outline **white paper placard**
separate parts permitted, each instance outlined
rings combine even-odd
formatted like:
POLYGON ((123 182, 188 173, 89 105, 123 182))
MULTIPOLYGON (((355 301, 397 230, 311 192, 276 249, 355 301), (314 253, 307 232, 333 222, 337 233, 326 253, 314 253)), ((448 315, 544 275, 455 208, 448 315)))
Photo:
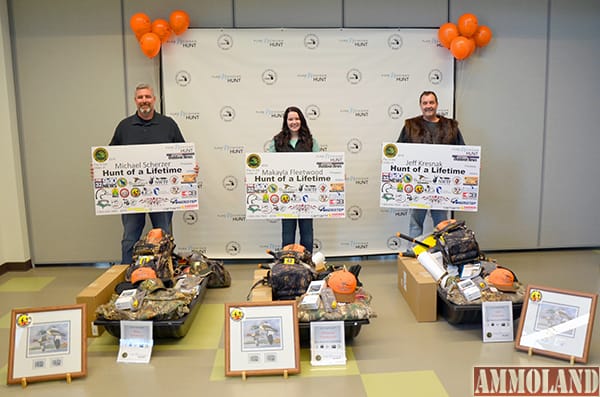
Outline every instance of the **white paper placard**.
POLYGON ((117 360, 117 362, 128 363, 149 363, 151 358, 153 343, 153 321, 128 321, 124 320, 120 322, 120 345, 117 360))
POLYGON ((316 218, 345 218, 345 181, 344 152, 272 153, 267 153, 252 153, 246 155, 246 219, 316 218))
POLYGON ((338 365, 346 365, 344 321, 314 321, 310 323, 311 347, 311 365, 315 366, 338 365))
POLYGON ((198 209, 198 193, 197 176, 195 172, 196 161, 195 156, 195 148, 193 143, 170 143, 168 144, 136 145, 126 145, 95 147, 91 148, 93 174, 94 204, 96 215, 105 215, 126 213, 191 210, 198 209))
POLYGON ((485 302, 485 300, 482 304, 482 318, 483 342, 508 342, 514 340, 514 334, 512 308, 512 301, 485 302))
POLYGON ((479 146, 417 144, 399 143, 384 143, 382 151, 380 199, 380 207, 438 209, 477 212, 478 198, 481 149, 479 146))

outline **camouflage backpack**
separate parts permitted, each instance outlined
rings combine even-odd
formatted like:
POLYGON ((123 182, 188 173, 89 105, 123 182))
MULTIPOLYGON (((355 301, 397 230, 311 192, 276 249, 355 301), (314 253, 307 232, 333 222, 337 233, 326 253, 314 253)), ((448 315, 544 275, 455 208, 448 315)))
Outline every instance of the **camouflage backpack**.
POLYGON ((137 267, 152 263, 158 277, 163 280, 171 280, 174 275, 173 261, 172 257, 175 246, 174 240, 172 236, 161 229, 152 229, 143 238, 136 242, 133 248, 133 262, 126 273, 126 280, 131 281, 131 274, 137 267))
POLYGON ((272 266, 268 277, 268 281, 272 288, 272 295, 274 300, 293 300, 297 297, 303 295, 306 291, 311 281, 315 280, 315 272, 311 265, 303 261, 304 257, 304 252, 289 250, 283 250, 277 252, 269 251, 270 254, 274 256, 275 262, 272 266))
POLYGON ((476 241, 474 232, 467 228, 464 221, 458 221, 454 219, 450 219, 437 225, 433 234, 436 241, 436 246, 442 253, 445 264, 459 265, 478 260, 480 253, 478 242, 476 241))
POLYGON ((190 273, 195 274, 201 273, 202 271, 207 269, 211 271, 211 273, 208 277, 208 281, 207 288, 223 288, 231 286, 231 276, 228 270, 223 265, 222 261, 211 259, 199 252, 194 252, 184 260, 190 265, 190 273))

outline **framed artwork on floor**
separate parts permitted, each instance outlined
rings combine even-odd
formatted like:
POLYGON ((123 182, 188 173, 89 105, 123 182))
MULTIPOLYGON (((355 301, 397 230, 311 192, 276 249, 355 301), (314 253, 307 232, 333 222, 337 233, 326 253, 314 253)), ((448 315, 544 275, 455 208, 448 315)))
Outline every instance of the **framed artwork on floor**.
POLYGON ((7 384, 13 384, 20 383, 24 386, 30 382, 58 379, 66 379, 68 383, 73 378, 85 376, 87 371, 87 347, 85 325, 85 304, 76 305, 19 309, 13 309, 11 313, 10 339, 7 384))
POLYGON ((225 376, 236 376, 282 374, 286 375, 300 372, 298 323, 296 301, 273 301, 266 302, 225 303, 225 376))
POLYGON ((598 295, 594 294, 540 286, 529 285, 526 291, 515 344, 516 349, 563 359, 583 363, 587 363, 598 295))

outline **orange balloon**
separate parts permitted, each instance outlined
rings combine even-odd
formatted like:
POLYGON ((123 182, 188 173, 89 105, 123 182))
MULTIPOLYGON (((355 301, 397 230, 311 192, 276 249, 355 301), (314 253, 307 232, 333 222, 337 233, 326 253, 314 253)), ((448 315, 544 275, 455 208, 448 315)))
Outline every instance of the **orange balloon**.
POLYGON ((471 53, 471 48, 472 44, 470 43, 468 38, 462 36, 458 36, 451 42, 450 50, 453 55, 456 59, 461 60, 466 59, 471 53))
POLYGON ((478 26, 478 22, 477 17, 473 14, 467 13, 460 16, 458 20, 458 29, 461 35, 467 37, 471 37, 476 31, 478 26))
POLYGON ((490 28, 486 26, 479 26, 475 33, 474 32, 473 39, 474 39, 477 46, 478 47, 483 47, 487 45, 491 40, 492 36, 492 32, 490 28))
POLYGON ((476 44, 475 40, 471 37, 472 38, 467 38, 467 43, 469 47, 469 53, 467 56, 467 57, 471 56, 474 52, 476 48, 476 44))
POLYGON ((190 19, 188 14, 185 11, 179 10, 171 12, 169 20, 172 31, 177 35, 181 34, 187 30, 190 24, 190 19))
POLYGON ((442 25, 438 30, 438 38, 443 46, 449 49, 452 41, 455 38, 459 35, 457 26, 453 23, 448 22, 442 25))
POLYGON ((149 58, 153 58, 159 53, 161 46, 161 41, 158 35, 154 33, 150 32, 141 36, 139 43, 143 53, 149 58))
POLYGON ((165 43, 170 37, 172 33, 172 29, 167 21, 163 19, 157 19, 152 22, 151 28, 152 32, 156 34, 160 39, 161 43, 165 43))
POLYGON ((144 34, 151 31, 151 23, 150 19, 147 14, 141 13, 135 13, 130 19, 130 26, 132 30, 138 39, 144 34))

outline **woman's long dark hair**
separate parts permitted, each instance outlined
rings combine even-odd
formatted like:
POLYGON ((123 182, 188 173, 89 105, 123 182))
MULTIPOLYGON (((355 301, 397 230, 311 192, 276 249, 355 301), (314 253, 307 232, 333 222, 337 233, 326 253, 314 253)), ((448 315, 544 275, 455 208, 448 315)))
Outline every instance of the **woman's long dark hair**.
POLYGON ((282 129, 274 138, 276 148, 288 147, 291 136, 291 132, 287 124, 287 120, 289 112, 296 112, 298 115, 301 122, 298 138, 298 143, 308 148, 308 150, 312 150, 313 144, 313 140, 312 135, 302 112, 298 107, 290 106, 284 111, 282 129))

